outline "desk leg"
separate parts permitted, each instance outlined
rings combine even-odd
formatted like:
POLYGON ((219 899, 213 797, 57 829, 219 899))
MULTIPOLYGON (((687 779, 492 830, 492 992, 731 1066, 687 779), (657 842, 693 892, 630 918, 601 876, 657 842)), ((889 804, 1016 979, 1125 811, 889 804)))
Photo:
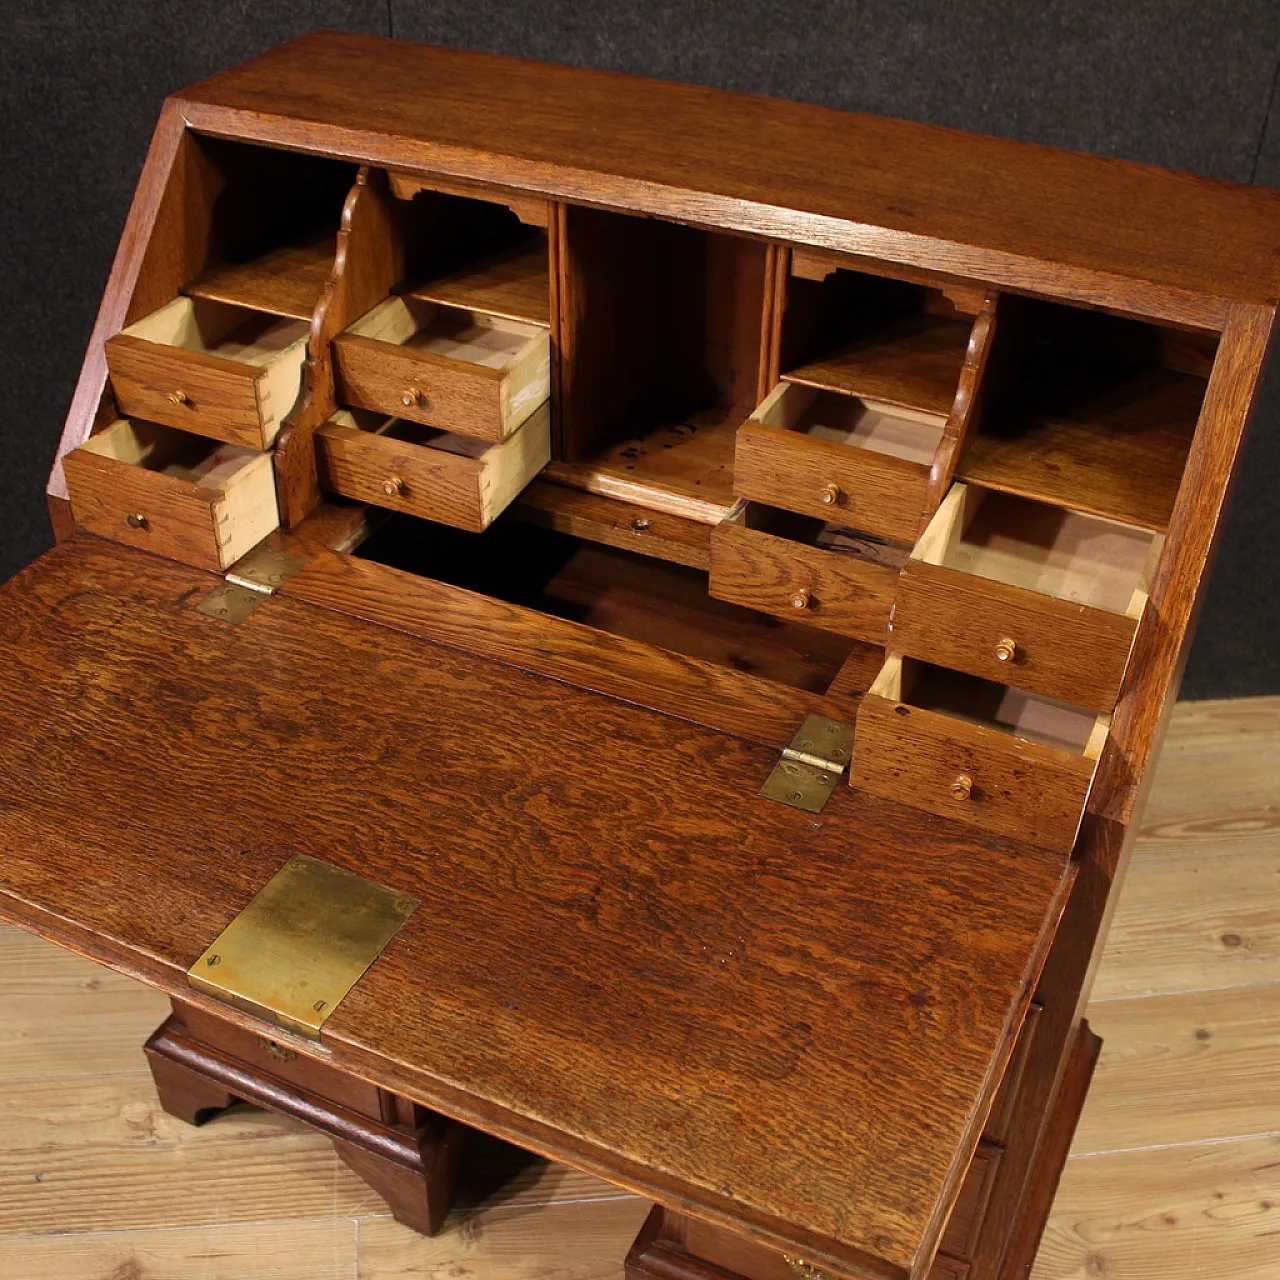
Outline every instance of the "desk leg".
POLYGON ((284 1043, 262 1036, 175 1001, 174 1012, 146 1043, 145 1051, 163 1110, 191 1124, 201 1124, 238 1100, 300 1120, 331 1138, 338 1157, 386 1201, 396 1220, 426 1235, 435 1234, 450 1210, 467 1128, 411 1102, 302 1055, 284 1043))

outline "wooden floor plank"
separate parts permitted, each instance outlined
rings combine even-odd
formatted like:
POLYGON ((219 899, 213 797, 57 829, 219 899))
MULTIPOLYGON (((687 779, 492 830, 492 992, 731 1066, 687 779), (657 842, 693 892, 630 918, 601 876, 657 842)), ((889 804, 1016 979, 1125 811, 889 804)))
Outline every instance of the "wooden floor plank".
POLYGON ((1215 752, 1222 749, 1243 748, 1258 750, 1280 750, 1280 696, 1181 702, 1175 706, 1164 750, 1165 755, 1195 752, 1215 752))
POLYGON ((1274 1280, 1280 1273, 1280 1138, 1273 1137, 1069 1159, 1031 1280, 1274 1280))
POLYGON ((1118 905, 1093 993, 1094 1001, 1280 981, 1280 843, 1279 839, 1260 845, 1249 843, 1236 852, 1209 857, 1162 857, 1145 846, 1137 850, 1118 905))
POLYGON ((298 1280, 349 1280, 355 1274, 357 1224, 349 1219, 320 1221, 34 1237, 4 1240, 0 1276, 10 1280, 298 1280))
POLYGON ((1139 829, 1139 838, 1148 851, 1177 856, 1204 857, 1239 849, 1245 841, 1257 847, 1275 847, 1280 841, 1280 807, 1276 781, 1280 744, 1273 749, 1224 748, 1211 752, 1165 752, 1159 762, 1150 803, 1139 829))
POLYGON ((1089 1008, 1090 1023, 1103 1040, 1103 1051, 1072 1150, 1079 1155, 1161 1144, 1198 1142, 1280 1131, 1280 983, 1218 991, 1094 1003, 1089 1008))
POLYGON ((427 1240, 387 1218, 360 1221, 358 1280, 405 1280, 409 1277, 471 1276, 481 1280, 622 1280, 622 1260, 651 1206, 635 1196, 586 1204, 548 1206, 537 1210, 495 1209, 479 1215, 454 1215, 440 1236, 427 1240))
POLYGON ((168 1012, 168 1002, 151 989, 9 926, 0 926, 0 1080, 35 1075, 66 1076, 136 1070, 143 1066, 141 1044, 168 1012))

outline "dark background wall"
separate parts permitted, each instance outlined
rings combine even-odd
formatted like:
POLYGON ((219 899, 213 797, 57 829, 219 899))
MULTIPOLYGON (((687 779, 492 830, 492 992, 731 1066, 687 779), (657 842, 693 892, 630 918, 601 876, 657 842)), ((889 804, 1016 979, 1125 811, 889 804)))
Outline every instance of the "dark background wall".
MULTIPOLYGON (((6 404, 0 440, 0 580, 50 545, 42 488, 159 104, 166 93, 314 27, 328 26, 656 76, 897 116, 1187 169, 1211 176, 1280 187, 1280 6, 1273 0, 978 0, 835 0, 809 4, 730 0, 588 3, 536 0, 153 0, 149 3, 7 0, 0 44, 4 179, 0 191, 0 288, 6 404)), ((1280 691, 1280 599, 1274 566, 1280 562, 1280 375, 1279 368, 1266 381, 1183 692, 1194 698, 1280 691)))

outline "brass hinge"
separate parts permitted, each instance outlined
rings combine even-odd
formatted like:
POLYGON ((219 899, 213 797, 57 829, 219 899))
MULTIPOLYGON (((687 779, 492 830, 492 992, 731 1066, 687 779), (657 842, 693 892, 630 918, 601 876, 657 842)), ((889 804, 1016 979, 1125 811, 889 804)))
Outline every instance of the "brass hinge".
POLYGON ((758 794, 811 813, 820 813, 850 764, 853 741, 853 726, 811 713, 805 719, 758 794))
POLYGON ((233 625, 240 623, 251 614, 284 583, 305 565, 304 559, 275 550, 259 549, 247 554, 227 571, 223 582, 213 589, 197 607, 197 611, 233 625))

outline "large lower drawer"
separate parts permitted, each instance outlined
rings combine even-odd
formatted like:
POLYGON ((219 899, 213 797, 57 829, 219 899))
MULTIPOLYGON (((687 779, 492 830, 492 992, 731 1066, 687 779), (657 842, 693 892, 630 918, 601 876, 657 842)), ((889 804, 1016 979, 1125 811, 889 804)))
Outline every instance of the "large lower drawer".
POLYGON ((881 536, 911 542, 920 533, 932 464, 946 419, 868 401, 854 396, 782 382, 737 432, 734 480, 737 495, 864 530, 881 536))
POLYGON ((520 429, 501 443, 493 444, 399 419, 388 420, 341 411, 322 427, 317 435, 324 486, 339 494, 474 532, 483 531, 519 494, 550 459, 549 405, 544 404, 520 429))
POLYGON ((893 625, 894 650, 1053 698, 1107 712, 1114 707, 1162 539, 1150 531, 959 483, 954 486, 904 567, 893 625))
POLYGON ((180 297, 106 341, 105 349, 114 395, 121 412, 227 442, 261 450, 271 444, 298 396, 308 334, 306 322, 265 315, 219 302, 180 297))
POLYGON ((884 644, 898 576, 896 563, 906 551, 881 542, 823 526, 822 522, 752 503, 739 503, 713 531, 711 541, 710 594, 719 599, 880 644, 884 644))
POLYGON ((548 398, 550 387, 550 339, 545 328, 483 313, 442 306, 409 297, 387 299, 334 340, 333 351, 340 403, 403 418, 482 440, 501 441, 518 429, 548 398))
POLYGON ((63 458, 69 497, 75 520, 89 531, 117 541, 128 543, 201 568, 222 570, 237 561, 280 523, 270 455, 212 441, 153 423, 120 419, 63 458))
POLYGON ((1109 724, 1110 718, 925 663, 894 656, 890 658, 859 706, 851 780, 856 787, 921 809, 1054 849, 1069 850, 1074 842, 1109 724))

